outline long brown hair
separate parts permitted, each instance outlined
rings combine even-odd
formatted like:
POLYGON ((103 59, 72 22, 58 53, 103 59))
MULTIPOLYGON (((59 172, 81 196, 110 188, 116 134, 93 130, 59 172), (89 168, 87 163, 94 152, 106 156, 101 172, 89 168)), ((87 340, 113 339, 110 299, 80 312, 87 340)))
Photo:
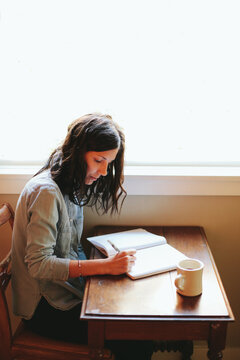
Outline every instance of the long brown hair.
POLYGON ((58 185, 62 193, 69 195, 70 200, 79 205, 83 205, 94 206, 97 212, 107 213, 111 209, 111 213, 120 211, 118 204, 121 197, 122 199, 120 209, 126 196, 126 192, 122 186, 124 178, 123 174, 125 143, 125 138, 121 129, 112 119, 110 115, 104 115, 97 113, 82 116, 69 125, 67 135, 62 145, 53 151, 46 163, 38 173, 50 168, 51 175, 53 179, 58 185), (93 151, 100 152, 115 149, 119 149, 115 160, 108 165, 108 172, 106 176, 100 178, 90 185, 86 185, 85 181, 87 166, 84 157, 85 153, 89 151, 93 151))

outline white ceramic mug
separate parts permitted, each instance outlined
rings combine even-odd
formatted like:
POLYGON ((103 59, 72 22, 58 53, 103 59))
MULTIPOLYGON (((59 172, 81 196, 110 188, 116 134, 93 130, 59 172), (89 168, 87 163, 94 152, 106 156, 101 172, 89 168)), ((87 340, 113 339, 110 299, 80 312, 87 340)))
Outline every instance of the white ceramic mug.
POLYGON ((177 276, 175 280, 175 285, 179 294, 186 296, 196 296, 201 294, 202 292, 202 277, 204 265, 200 260, 188 258, 188 259, 181 260, 178 264, 177 269, 177 276))

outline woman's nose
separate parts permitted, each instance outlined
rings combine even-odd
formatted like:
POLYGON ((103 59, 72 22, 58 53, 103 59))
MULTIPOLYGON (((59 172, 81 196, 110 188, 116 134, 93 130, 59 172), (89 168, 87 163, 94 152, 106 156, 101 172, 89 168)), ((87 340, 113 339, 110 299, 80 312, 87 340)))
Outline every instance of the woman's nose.
POLYGON ((107 175, 107 171, 108 163, 106 162, 107 163, 102 163, 100 169, 100 173, 102 176, 106 176, 107 175))

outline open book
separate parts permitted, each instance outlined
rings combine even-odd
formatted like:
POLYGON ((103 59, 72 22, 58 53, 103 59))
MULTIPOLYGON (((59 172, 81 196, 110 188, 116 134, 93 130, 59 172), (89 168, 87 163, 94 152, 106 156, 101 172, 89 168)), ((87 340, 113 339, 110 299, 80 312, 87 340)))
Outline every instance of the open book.
POLYGON ((187 257, 182 253, 168 244, 165 237, 153 234, 143 229, 140 228, 136 229, 115 233, 91 237, 86 238, 98 249, 107 256, 115 255, 117 252, 110 243, 111 242, 115 247, 121 251, 131 249, 136 249, 137 251, 135 256, 136 258, 135 264, 127 274, 131 279, 136 279, 176 269, 178 262, 187 257))

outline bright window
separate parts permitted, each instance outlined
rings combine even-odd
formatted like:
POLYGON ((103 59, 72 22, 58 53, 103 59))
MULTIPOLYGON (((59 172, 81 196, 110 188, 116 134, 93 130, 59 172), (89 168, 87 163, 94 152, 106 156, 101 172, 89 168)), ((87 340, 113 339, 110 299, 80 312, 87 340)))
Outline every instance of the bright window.
POLYGON ((0 105, 1 135, 0 158, 2 162, 15 161, 43 161, 65 136, 67 125, 74 119, 86 113, 98 111, 110 114, 125 130, 127 143, 126 160, 130 163, 221 163, 232 163, 240 160, 239 124, 240 120, 240 53, 239 49, 240 33, 240 4, 238 0, 204 0, 200 1, 184 0, 87 0, 2 0, 0 4, 0 105))

